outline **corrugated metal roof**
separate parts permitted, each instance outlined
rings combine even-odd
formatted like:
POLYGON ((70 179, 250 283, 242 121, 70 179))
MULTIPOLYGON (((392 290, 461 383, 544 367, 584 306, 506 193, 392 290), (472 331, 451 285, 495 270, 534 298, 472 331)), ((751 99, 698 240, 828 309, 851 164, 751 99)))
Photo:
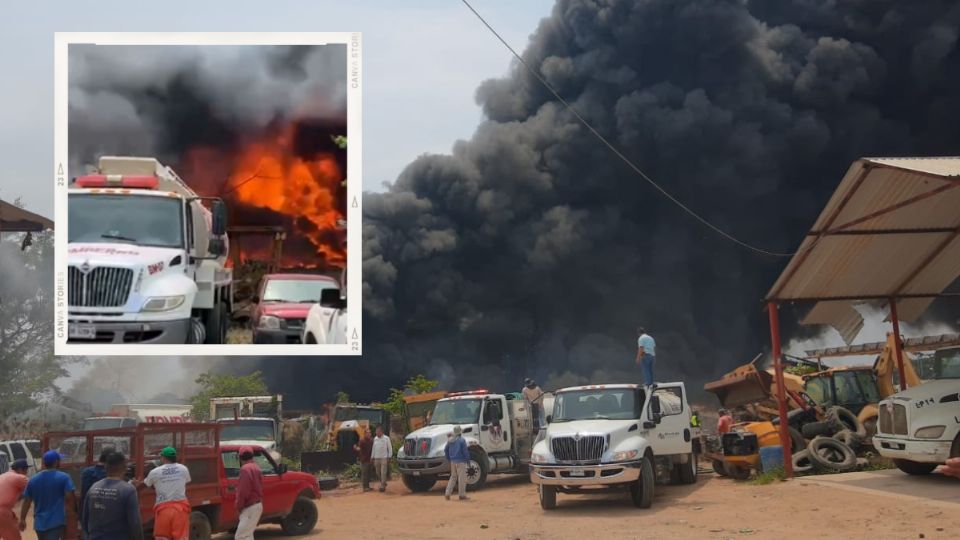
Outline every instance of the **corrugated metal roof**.
POLYGON ((54 229, 53 221, 37 214, 33 213, 1 200, 0 201, 0 231, 5 232, 39 232, 48 229, 54 229))
POLYGON ((857 298, 872 299, 915 295, 897 301, 899 318, 906 321, 914 320, 929 306, 933 296, 915 297, 940 294, 960 276, 960 190, 960 157, 936 158, 864 158, 853 163, 799 248, 767 295, 767 300, 843 300, 840 305, 815 306, 806 319, 813 323, 835 325, 845 336, 858 325, 849 312, 849 301, 857 298))

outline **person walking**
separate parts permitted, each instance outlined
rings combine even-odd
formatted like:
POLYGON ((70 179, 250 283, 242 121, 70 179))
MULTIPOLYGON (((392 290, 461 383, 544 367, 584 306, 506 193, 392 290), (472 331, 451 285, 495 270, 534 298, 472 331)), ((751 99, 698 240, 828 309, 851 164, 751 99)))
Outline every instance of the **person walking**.
POLYGON ((26 520, 31 506, 35 504, 34 519, 34 529, 39 540, 63 540, 66 529, 67 506, 75 508, 76 501, 75 487, 70 476, 59 470, 62 457, 58 452, 51 450, 42 455, 43 470, 30 479, 25 490, 21 511, 19 528, 22 533, 26 528, 26 520))
POLYGON ((639 327, 637 331, 638 335, 638 347, 636 359, 636 363, 641 369, 645 386, 649 389, 655 386, 653 371, 653 367, 656 359, 655 354, 655 341, 653 337, 649 335, 643 327, 639 327))
POLYGON ((17 517, 14 511, 15 504, 23 495, 28 483, 27 475, 29 466, 25 459, 17 459, 11 465, 8 471, 0 475, 0 540, 21 540, 21 536, 17 517))
POLYGON ((392 442, 388 436, 384 435, 382 425, 377 425, 376 430, 376 436, 373 440, 371 456, 380 481, 379 492, 385 492, 387 484, 387 477, 389 472, 390 460, 393 454, 392 442))
POLYGON ((450 478, 448 481, 445 492, 445 498, 449 500, 454 488, 458 488, 459 500, 466 500, 466 477, 467 467, 470 461, 470 456, 466 441, 462 436, 462 430, 460 426, 454 426, 453 433, 444 450, 446 458, 450 464, 450 478))
POLYGON ((82 504, 81 519, 81 529, 86 540, 111 540, 123 538, 131 540, 144 540, 138 495, 136 487, 125 480, 127 461, 123 453, 112 451, 101 457, 107 477, 91 485, 82 504))
POLYGON ((186 495, 186 484, 191 482, 191 476, 188 468, 178 462, 177 453, 173 447, 164 447, 160 454, 162 464, 152 470, 142 482, 136 484, 136 488, 151 487, 155 490, 156 496, 154 508, 154 537, 158 539, 185 540, 189 538, 191 508, 186 495))
POLYGON ((111 448, 107 448, 102 451, 99 457, 98 461, 95 465, 84 468, 81 473, 80 504, 82 514, 82 508, 86 495, 93 484, 107 477, 106 466, 106 457, 115 451, 111 448))
POLYGON ((371 475, 374 471, 371 455, 372 454, 373 440, 369 427, 364 430, 364 437, 353 447, 358 456, 361 472, 361 483, 363 492, 371 491, 370 482, 371 475))
POLYGON ((253 540, 255 531, 263 511, 262 498, 262 471, 254 460, 254 450, 248 446, 240 447, 239 454, 241 465, 236 492, 236 507, 239 517, 239 523, 233 540, 253 540))

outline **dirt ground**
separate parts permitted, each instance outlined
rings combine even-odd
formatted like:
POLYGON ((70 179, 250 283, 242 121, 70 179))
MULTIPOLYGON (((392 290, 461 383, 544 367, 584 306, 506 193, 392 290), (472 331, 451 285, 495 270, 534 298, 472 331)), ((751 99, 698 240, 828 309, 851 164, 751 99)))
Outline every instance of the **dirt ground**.
MULTIPOLYGON (((385 493, 362 493, 355 485, 324 493, 319 503, 320 521, 310 539, 451 539, 543 539, 656 538, 713 539, 775 538, 844 539, 954 539, 960 527, 960 504, 918 499, 901 500, 889 495, 861 493, 799 479, 762 486, 741 483, 702 472, 695 486, 658 486, 653 507, 644 511, 633 507, 626 493, 591 496, 558 495, 558 509, 548 512, 541 511, 535 486, 522 477, 508 476, 493 477, 485 489, 470 495, 470 501, 443 500, 443 481, 426 494, 410 494, 398 480, 391 483, 385 493)), ((277 527, 258 528, 257 538, 278 538, 282 535, 277 527)))

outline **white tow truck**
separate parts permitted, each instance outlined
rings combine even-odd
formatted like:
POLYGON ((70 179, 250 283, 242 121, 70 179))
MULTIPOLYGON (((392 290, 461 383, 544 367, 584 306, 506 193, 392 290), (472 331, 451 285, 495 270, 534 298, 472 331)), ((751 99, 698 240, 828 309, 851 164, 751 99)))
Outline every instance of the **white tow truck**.
POLYGON ((554 392, 553 413, 547 417, 548 425, 545 435, 534 447, 530 467, 530 480, 537 485, 542 509, 549 510, 556 507, 557 492, 577 494, 623 490, 629 492, 635 506, 648 509, 652 503, 655 483, 695 483, 697 479, 698 446, 683 383, 659 383, 649 394, 642 385, 630 384, 593 385, 565 388, 554 392))
POLYGON ((873 445, 881 456, 891 459, 900 470, 910 475, 927 475, 949 458, 960 457, 960 349, 956 349, 958 353, 954 377, 931 381, 895 394, 879 402, 877 432, 873 437, 873 445))
POLYGON ((221 445, 258 446, 264 448, 278 463, 281 458, 280 446, 282 439, 282 427, 279 421, 282 416, 282 395, 268 395, 264 396, 250 396, 210 398, 210 418, 223 426, 220 433, 220 441, 221 445))
POLYGON ((155 158, 106 156, 100 158, 96 173, 75 177, 68 192, 68 343, 152 343, 225 343, 229 315, 233 306, 233 270, 227 267, 226 206, 220 198, 199 197, 171 168, 161 165, 155 158))
POLYGON ((526 474, 531 452, 536 436, 531 405, 519 394, 493 394, 484 389, 450 394, 436 403, 429 424, 407 435, 397 455, 397 463, 405 485, 413 492, 426 492, 441 478, 449 478, 450 468, 443 452, 455 426, 459 426, 468 445, 471 460, 467 468, 467 490, 478 490, 485 484, 488 474, 499 473, 526 474))

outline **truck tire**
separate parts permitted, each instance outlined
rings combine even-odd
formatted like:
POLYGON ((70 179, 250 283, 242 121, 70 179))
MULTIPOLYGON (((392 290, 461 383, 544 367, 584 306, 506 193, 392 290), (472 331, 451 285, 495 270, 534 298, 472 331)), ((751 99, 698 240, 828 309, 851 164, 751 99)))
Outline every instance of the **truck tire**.
POLYGON ((847 429, 845 429, 834 435, 833 438, 842 442, 855 451, 860 447, 863 441, 857 434, 847 429))
POLYGON ((688 455, 688 462, 676 465, 679 469, 679 479, 681 484, 694 484, 697 482, 697 478, 698 468, 697 470, 698 455, 695 451, 688 455))
POLYGON ((286 535, 304 535, 312 531, 315 527, 318 520, 318 510, 315 501, 307 497, 301 496, 296 499, 290 512, 281 522, 281 528, 286 535))
POLYGON ((840 406, 835 406, 828 409, 827 414, 828 418, 843 425, 845 430, 847 429, 853 432, 862 439, 867 438, 867 431, 865 427, 858 417, 849 410, 840 406))
POLYGON ((221 302, 212 309, 207 318, 205 331, 206 335, 205 344, 226 344, 226 332, 228 319, 226 305, 221 302))
POLYGON ((416 476, 408 474, 405 474, 401 476, 403 484, 413 493, 420 493, 429 491, 437 482, 437 476, 416 476))
POLYGON ((539 497, 542 510, 552 510, 556 508, 557 491, 555 486, 551 485, 545 485, 541 484, 539 487, 539 497))
POLYGON ((806 448, 807 444, 806 440, 799 430, 791 426, 788 426, 788 429, 791 441, 791 452, 794 453, 802 451, 806 448))
POLYGON ((840 472, 846 472, 856 468, 856 454, 849 446, 835 439, 828 437, 816 437, 810 443, 808 447, 808 451, 809 458, 816 468, 840 472))
POLYGON ((471 449, 470 452, 471 461, 467 464, 467 485, 466 490, 473 491, 481 489, 486 482, 489 468, 489 462, 485 455, 480 451, 471 449))
POLYGON ((320 489, 326 491, 336 489, 339 485, 339 479, 334 476, 319 476, 318 479, 318 484, 320 489))
POLYGON ((809 455, 810 451, 806 449, 804 449, 792 455, 793 472, 798 473, 804 473, 813 470, 814 466, 810 459, 809 455))
POLYGON ((654 494, 655 480, 655 475, 653 463, 649 456, 644 456, 641 461, 641 475, 639 479, 631 485, 630 489, 632 501, 635 507, 642 508, 649 508, 652 504, 654 494))
POLYGON ((903 472, 912 475, 922 476, 930 474, 940 464, 936 463, 926 463, 903 459, 893 459, 895 466, 903 472))
POLYGON ((723 461, 714 459, 712 461, 712 465, 713 469, 718 475, 724 477, 728 475, 725 469, 723 461))
POLYGON ((205 513, 198 511, 192 511, 189 519, 190 529, 189 540, 210 540, 212 535, 212 528, 208 517, 205 513))
POLYGON ((819 436, 829 436, 836 432, 834 423, 827 421, 821 422, 810 422, 802 426, 801 429, 802 436, 807 439, 812 439, 819 436))
POLYGON ((724 468, 727 476, 739 480, 745 480, 750 478, 751 474, 751 468, 748 466, 724 462, 724 468))

